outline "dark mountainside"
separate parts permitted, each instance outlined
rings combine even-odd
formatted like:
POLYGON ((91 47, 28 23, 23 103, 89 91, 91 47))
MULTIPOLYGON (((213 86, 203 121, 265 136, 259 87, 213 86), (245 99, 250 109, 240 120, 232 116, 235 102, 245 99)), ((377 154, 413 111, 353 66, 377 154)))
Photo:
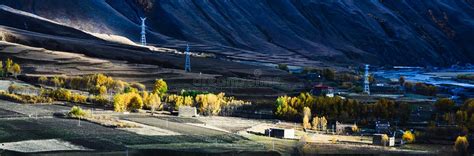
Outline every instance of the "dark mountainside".
MULTIPOLYGON (((139 16, 147 16, 148 42, 157 46, 173 48, 183 48, 186 42, 191 42, 195 51, 212 52, 233 59, 291 64, 305 66, 313 65, 320 66, 326 63, 344 65, 355 63, 367 63, 379 65, 423 65, 444 66, 460 63, 474 63, 474 14, 474 0, 362 0, 358 1, 348 0, 2 0, 0 4, 24 11, 79 29, 90 32, 112 34, 124 36, 139 43, 139 16)), ((4 20, 3 17, 10 17, 2 13, 0 24, 30 31, 58 35, 71 35, 56 29, 56 31, 29 28, 20 23, 13 25, 14 19, 4 20)), ((86 37, 78 34, 77 38, 86 37)))

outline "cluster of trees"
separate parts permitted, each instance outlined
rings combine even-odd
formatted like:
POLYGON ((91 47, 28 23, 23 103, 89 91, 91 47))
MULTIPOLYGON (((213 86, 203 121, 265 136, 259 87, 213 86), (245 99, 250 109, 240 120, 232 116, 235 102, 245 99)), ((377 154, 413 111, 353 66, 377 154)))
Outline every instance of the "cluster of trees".
POLYGON ((38 78, 38 83, 45 85, 53 86, 57 88, 65 88, 86 91, 98 95, 105 95, 108 93, 122 93, 127 90, 134 88, 140 90, 144 90, 143 84, 135 83, 130 84, 126 82, 119 80, 115 80, 111 77, 107 76, 103 74, 95 74, 79 77, 56 76, 49 78, 43 76, 38 78))
POLYGON ((448 98, 443 98, 437 100, 434 105, 437 111, 437 120, 446 122, 448 124, 455 124, 461 127, 466 132, 474 132, 474 99, 470 99, 466 100, 462 106, 458 107, 456 106, 454 101, 448 98))
MULTIPOLYGON (((322 69, 315 68, 305 67, 302 72, 303 74, 316 73, 320 75, 323 78, 329 81, 331 81, 336 80, 337 76, 335 71, 331 69, 328 68, 322 69)), ((346 74, 345 76, 347 76, 346 74)))
POLYGON ((421 83, 419 82, 414 84, 410 82, 404 82, 404 86, 406 90, 406 91, 410 91, 415 93, 417 94, 429 96, 435 96, 438 90, 438 88, 436 86, 423 83, 421 83))
POLYGON ((12 59, 8 58, 5 62, 5 64, 2 63, 4 62, 0 60, 0 76, 5 77, 6 77, 10 74, 17 78, 17 74, 18 75, 22 72, 20 64, 14 63, 12 59))
POLYGON ((127 111, 141 109, 143 106, 143 100, 141 96, 138 93, 134 92, 130 92, 128 93, 118 94, 114 96, 114 111, 118 112, 122 112, 127 111))
POLYGON ((461 80, 465 80, 474 81, 474 74, 459 74, 461 75, 457 75, 456 78, 461 80))
POLYGON ((166 102, 169 103, 174 110, 178 110, 180 106, 192 106, 197 108, 199 113, 203 115, 209 115, 207 116, 216 115, 220 115, 218 114, 224 115, 229 113, 233 111, 239 107, 244 105, 248 105, 251 103, 240 100, 237 100, 233 97, 226 97, 224 93, 215 94, 206 92, 194 91, 182 91, 180 95, 173 94, 166 97, 166 102))
POLYGON ((162 79, 157 79, 154 84, 152 93, 150 93, 145 90, 141 91, 137 88, 133 88, 129 90, 127 90, 123 93, 116 94, 113 99, 114 111, 120 112, 136 110, 144 108, 144 107, 153 111, 162 109, 162 105, 161 100, 162 96, 165 95, 168 89, 166 82, 162 79))
POLYGON ((360 104, 357 100, 347 99, 343 99, 339 97, 326 97, 324 96, 316 97, 308 93, 302 93, 297 97, 282 96, 277 99, 274 109, 274 114, 279 118, 289 120, 298 120, 304 112, 304 107, 308 107, 311 111, 311 114, 317 114, 321 116, 325 116, 329 119, 345 122, 361 121, 363 123, 380 119, 395 120, 403 122, 408 120, 410 112, 410 110, 407 104, 385 99, 382 99, 372 104, 360 104))
POLYGON ((18 84, 13 84, 8 87, 9 95, 5 95, 8 96, 15 101, 19 102, 30 103, 50 103, 55 100, 58 101, 67 101, 77 103, 86 103, 88 97, 77 93, 73 93, 69 90, 61 88, 51 89, 47 89, 43 88, 39 89, 29 86, 17 85, 18 84))
POLYGON ((53 101, 53 99, 46 97, 31 95, 23 95, 11 93, 8 93, 4 91, 0 91, 0 99, 17 102, 20 103, 34 103, 32 104, 41 103, 52 103, 53 101))
POLYGON ((324 117, 319 117, 315 116, 312 121, 312 129, 315 130, 323 130, 323 131, 327 129, 327 123, 328 123, 327 119, 323 116, 324 117))
POLYGON ((101 74, 94 74, 81 77, 75 77, 57 76, 49 78, 43 76, 38 78, 38 83, 56 87, 57 89, 45 92, 44 96, 52 97, 57 100, 68 101, 79 103, 84 103, 87 101, 97 104, 107 105, 112 103, 114 107, 114 110, 119 112, 128 111, 145 108, 147 109, 156 110, 162 109, 161 98, 165 95, 168 90, 168 87, 166 83, 163 79, 157 79, 154 84, 152 92, 148 92, 145 85, 137 82, 128 83, 120 80, 115 80, 111 77, 101 74), (88 97, 83 95, 71 93, 71 91, 63 88, 65 88, 86 91, 93 95, 88 97), (109 98, 109 94, 114 95, 113 98, 109 98))
POLYGON ((61 88, 58 88, 53 90, 51 89, 42 89, 41 92, 41 96, 44 97, 48 97, 54 99, 52 100, 61 101, 67 101, 75 103, 86 103, 88 98, 86 95, 82 95, 77 93, 73 93, 69 90, 61 88))

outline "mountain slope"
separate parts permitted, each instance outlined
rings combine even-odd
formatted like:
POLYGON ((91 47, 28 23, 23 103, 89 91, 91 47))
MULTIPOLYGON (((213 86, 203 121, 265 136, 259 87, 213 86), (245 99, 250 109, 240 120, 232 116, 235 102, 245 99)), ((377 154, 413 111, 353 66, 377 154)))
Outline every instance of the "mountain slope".
POLYGON ((139 42, 139 16, 147 16, 148 41, 159 46, 174 48, 182 48, 186 42, 192 42, 192 50, 211 52, 233 59, 278 63, 285 63, 304 66, 313 65, 322 65, 320 61, 333 64, 368 63, 380 65, 449 65, 457 63, 474 63, 474 44, 470 44, 474 37, 474 0, 423 0, 419 1, 403 0, 366 0, 362 1, 344 0, 180 0, 67 0, 44 0, 40 2, 32 0, 4 0, 0 3, 79 29, 91 32, 113 34, 127 37, 134 41, 139 42))

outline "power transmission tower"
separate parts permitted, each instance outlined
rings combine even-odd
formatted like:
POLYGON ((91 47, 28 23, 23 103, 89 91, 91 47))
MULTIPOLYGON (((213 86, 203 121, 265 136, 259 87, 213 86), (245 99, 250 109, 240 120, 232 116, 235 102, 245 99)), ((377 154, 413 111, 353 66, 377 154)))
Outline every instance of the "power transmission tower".
POLYGON ((369 66, 367 63, 365 66, 364 82, 364 93, 368 94, 369 95, 370 95, 369 80, 369 66))
POLYGON ((141 45, 146 46, 146 29, 145 20, 148 18, 144 17, 146 18, 140 18, 142 22, 141 25, 141 45))
POLYGON ((185 71, 187 72, 191 72, 191 66, 190 57, 189 46, 188 43, 186 49, 185 53, 186 57, 185 62, 185 71))

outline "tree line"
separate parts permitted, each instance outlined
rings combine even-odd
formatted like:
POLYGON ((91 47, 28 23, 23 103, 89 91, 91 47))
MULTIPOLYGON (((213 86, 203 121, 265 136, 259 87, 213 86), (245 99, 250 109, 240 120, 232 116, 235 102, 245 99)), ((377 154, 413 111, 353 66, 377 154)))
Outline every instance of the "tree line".
POLYGON ((4 65, 3 61, 0 60, 0 76, 3 77, 9 77, 7 76, 12 75, 16 78, 22 71, 21 66, 17 63, 13 62, 13 60, 9 58, 7 58, 4 65))
POLYGON ((300 95, 295 97, 283 96, 277 98, 274 108, 274 113, 279 119, 294 120, 300 120, 303 115, 304 107, 308 107, 314 116, 324 116, 329 120, 336 120, 342 122, 359 122, 362 124, 366 124, 370 122, 383 119, 393 121, 405 122, 408 120, 410 113, 410 109, 407 103, 400 102, 396 102, 392 100, 381 99, 374 103, 368 104, 364 104, 360 103, 356 100, 350 99, 344 99, 340 97, 336 97, 314 96, 308 93, 300 93, 300 95))

